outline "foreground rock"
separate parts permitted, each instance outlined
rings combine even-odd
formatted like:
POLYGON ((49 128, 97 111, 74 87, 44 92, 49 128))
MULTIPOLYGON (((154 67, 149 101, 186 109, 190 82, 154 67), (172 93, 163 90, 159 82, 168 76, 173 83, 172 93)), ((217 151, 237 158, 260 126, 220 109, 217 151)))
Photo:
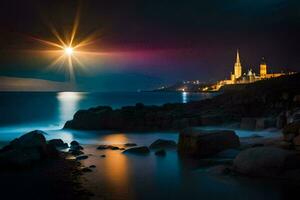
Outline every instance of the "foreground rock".
POLYGON ((172 148, 176 148, 177 146, 175 141, 169 140, 159 139, 157 140, 151 144, 149 148, 152 149, 159 149, 172 148))
POLYGON ((108 150, 106 149, 115 150, 121 150, 119 149, 123 150, 122 149, 116 146, 110 145, 99 145, 97 148, 97 150, 108 150))
POLYGON ((234 170, 239 173, 252 176, 270 177, 279 176, 288 171, 298 169, 300 168, 300 154, 293 152, 274 147, 257 147, 253 148, 250 148, 243 151, 235 158, 234 163, 234 170))
POLYGON ((149 154, 150 152, 149 148, 145 146, 140 146, 142 147, 136 147, 128 149, 122 152, 124 153, 139 154, 149 154))
POLYGON ((63 142, 63 140, 59 139, 53 139, 51 140, 50 141, 49 139, 48 144, 53 145, 58 149, 65 149, 69 147, 68 144, 63 142))
POLYGON ((80 151, 84 149, 77 141, 73 141, 69 144, 71 145, 69 150, 69 154, 70 153, 75 156, 81 155, 85 153, 82 151, 80 151))
POLYGON ((0 151, 0 167, 24 167, 29 166, 34 163, 49 158, 55 158, 59 156, 59 152, 58 152, 53 144, 47 144, 46 140, 44 136, 44 132, 37 130, 27 133, 16 139, 15 139, 2 149, 0 151))
POLYGON ((214 155, 217 153, 227 149, 237 148, 241 145, 238 137, 234 131, 226 130, 212 130, 208 131, 195 128, 187 128, 180 132, 178 146, 178 152, 182 155, 187 155, 202 158, 214 155))

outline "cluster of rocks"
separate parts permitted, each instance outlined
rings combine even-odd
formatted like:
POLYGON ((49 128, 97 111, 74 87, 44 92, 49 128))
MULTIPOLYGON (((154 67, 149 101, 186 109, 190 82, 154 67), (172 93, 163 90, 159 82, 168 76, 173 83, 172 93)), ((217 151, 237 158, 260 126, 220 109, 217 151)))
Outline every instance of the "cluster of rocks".
POLYGON ((117 146, 109 145, 100 145, 96 148, 99 150, 108 150, 106 149, 115 150, 125 150, 125 148, 121 148, 117 146))
POLYGON ((46 159, 53 158, 57 158, 59 155, 58 149, 57 151, 56 146, 53 142, 47 142, 44 135, 45 133, 42 131, 36 130, 23 135, 21 137, 17 138, 10 142, 7 146, 3 147, 0 151, 0 167, 26 167, 46 159))
POLYGON ((85 153, 81 150, 85 149, 76 141, 72 141, 70 144, 70 146, 69 153, 70 153, 75 156, 78 156, 83 154, 85 153))
MULTIPOLYGON (((178 152, 182 155, 195 157, 201 160, 207 161, 207 158, 217 158, 217 162, 221 158, 226 160, 225 164, 221 162, 221 166, 215 161, 210 163, 217 164, 217 166, 211 168, 210 173, 227 174, 231 173, 260 177, 271 177, 300 181, 300 153, 296 151, 288 150, 274 146, 255 145, 242 148, 239 139, 233 131, 223 130, 216 130, 208 131, 197 128, 188 128, 180 132, 178 147, 178 152)), ((296 131, 299 131, 300 126, 297 126, 296 131)), ((293 128, 296 128, 295 124, 293 124, 293 128)))

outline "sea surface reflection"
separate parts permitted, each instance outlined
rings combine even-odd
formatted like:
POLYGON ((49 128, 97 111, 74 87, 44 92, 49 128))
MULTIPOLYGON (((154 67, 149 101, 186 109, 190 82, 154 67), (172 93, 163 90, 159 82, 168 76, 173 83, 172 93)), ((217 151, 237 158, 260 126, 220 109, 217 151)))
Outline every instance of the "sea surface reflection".
POLYGON ((79 110, 79 101, 83 99, 85 97, 84 94, 86 93, 74 92, 58 92, 56 98, 58 99, 59 105, 59 120, 63 122, 70 120, 70 116, 73 116, 76 111, 79 110))

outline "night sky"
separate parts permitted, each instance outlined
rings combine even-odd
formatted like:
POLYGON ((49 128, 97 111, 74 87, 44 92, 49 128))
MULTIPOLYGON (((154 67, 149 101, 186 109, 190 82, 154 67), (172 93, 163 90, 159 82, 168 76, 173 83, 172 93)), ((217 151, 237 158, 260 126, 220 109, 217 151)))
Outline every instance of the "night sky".
POLYGON ((64 81, 68 79, 64 71, 55 67, 47 67, 54 58, 37 53, 44 49, 49 48, 31 38, 35 37, 55 41, 54 37, 49 28, 50 23, 63 35, 67 35, 72 28, 75 16, 80 10, 80 20, 78 32, 76 39, 82 39, 90 35, 95 35, 94 42, 85 48, 89 51, 102 53, 82 58, 84 69, 75 67, 78 90, 125 90, 148 89, 164 84, 189 79, 197 79, 205 81, 209 81, 227 78, 233 67, 236 49, 240 50, 242 67, 257 70, 261 57, 265 56, 268 64, 273 71, 289 70, 300 71, 299 43, 300 25, 300 2, 289 0, 212 0, 208 1, 194 0, 163 0, 117 1, 87 0, 83 1, 65 0, 3 0, 0 4, 0 76, 25 77, 30 78, 45 79, 53 81, 64 81))

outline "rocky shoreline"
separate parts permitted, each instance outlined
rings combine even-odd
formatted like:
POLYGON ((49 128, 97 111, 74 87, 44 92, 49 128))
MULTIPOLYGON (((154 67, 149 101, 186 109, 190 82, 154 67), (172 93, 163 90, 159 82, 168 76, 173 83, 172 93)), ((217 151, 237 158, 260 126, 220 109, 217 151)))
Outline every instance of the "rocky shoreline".
POLYGON ((272 127, 281 129, 289 123, 299 118, 300 108, 300 73, 294 75, 281 77, 270 80, 260 81, 246 85, 244 90, 225 90, 224 93, 209 99, 184 104, 180 103, 168 103, 161 106, 148 106, 138 103, 134 106, 128 106, 117 109, 113 109, 108 106, 101 106, 84 110, 80 110, 76 112, 72 120, 66 122, 64 128, 70 129, 87 130, 99 130, 132 131, 140 132, 149 131, 153 131, 180 130, 187 127, 200 126, 211 126, 215 125, 222 126, 232 126, 236 128, 251 130, 261 130, 272 127))
MULTIPOLYGON (((0 161, 1 165, 0 177, 2 181, 0 185, 4 190, 4 195, 10 195, 11 199, 16 199, 21 198, 20 194, 33 199, 39 198, 48 199, 88 199, 94 195, 88 190, 91 185, 88 181, 83 181, 84 174, 93 172, 97 165, 83 166, 82 161, 89 160, 91 156, 96 156, 104 160, 106 156, 102 151, 116 151, 124 155, 133 154, 141 156, 146 156, 150 154, 160 157, 164 157, 168 156, 170 150, 177 151, 182 163, 188 158, 201 163, 200 167, 207 168, 207 173, 214 176, 243 176, 259 178, 265 178, 288 181, 296 185, 300 184, 300 153, 297 147, 296 139, 300 134, 300 127, 299 122, 294 122, 285 127, 283 136, 267 139, 261 136, 254 135, 247 138, 239 138, 234 131, 228 130, 211 130, 209 131, 193 127, 186 128, 180 131, 179 136, 178 144, 173 140, 158 139, 148 146, 140 146, 134 143, 125 143, 120 146, 105 144, 92 147, 98 155, 86 154, 85 147, 80 145, 77 141, 73 141, 69 144, 64 143, 61 139, 57 139, 46 141, 44 136, 46 133, 42 131, 32 131, 12 141, 6 146, 0 150, 0 161), (18 184, 20 193, 11 193, 18 184)), ((97 198, 102 195, 96 194, 97 198)), ((100 171, 102 166, 98 166, 100 171)))
POLYGON ((20 199, 26 197, 26 199, 71 199, 69 200, 77 199, 79 200, 88 198, 92 194, 82 186, 82 180, 81 176, 84 168, 79 162, 73 159, 69 159, 71 154, 59 151, 62 148, 66 148, 66 144, 59 140, 60 139, 47 141, 44 136, 46 133, 42 131, 36 130, 25 134, 20 137, 15 139, 1 149, 0 150, 0 175, 1 181, 0 185, 1 189, 1 195, 9 199, 20 199))

